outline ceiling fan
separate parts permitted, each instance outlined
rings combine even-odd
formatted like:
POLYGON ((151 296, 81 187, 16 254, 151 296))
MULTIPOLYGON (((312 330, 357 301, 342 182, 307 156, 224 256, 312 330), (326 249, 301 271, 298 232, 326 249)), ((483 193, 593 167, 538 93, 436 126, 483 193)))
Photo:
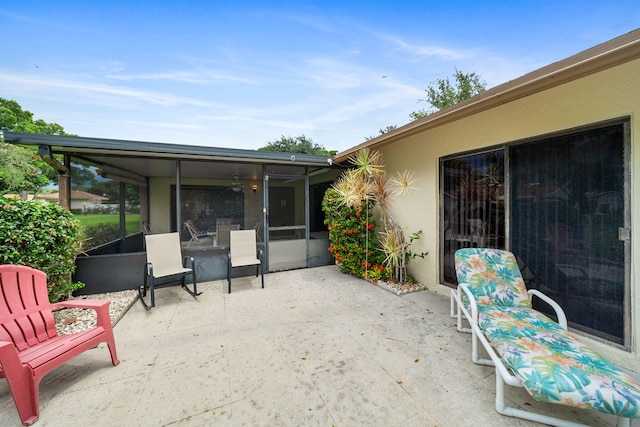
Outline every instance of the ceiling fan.
POLYGON ((234 191, 235 192, 243 192, 244 190, 243 182, 239 181, 240 175, 233 175, 233 180, 230 185, 230 189, 234 191))

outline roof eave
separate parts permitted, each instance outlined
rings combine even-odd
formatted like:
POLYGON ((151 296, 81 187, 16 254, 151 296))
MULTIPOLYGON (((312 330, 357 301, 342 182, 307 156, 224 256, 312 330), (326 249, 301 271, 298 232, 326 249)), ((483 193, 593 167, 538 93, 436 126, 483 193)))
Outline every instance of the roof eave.
POLYGON ((126 140, 120 140, 84 137, 35 134, 31 133, 4 131, 4 142, 20 145, 49 145, 55 153, 89 154, 107 154, 111 155, 162 158, 220 160, 237 162, 287 164, 308 165, 326 165, 331 157, 297 153, 290 153, 200 146, 160 143, 126 140))

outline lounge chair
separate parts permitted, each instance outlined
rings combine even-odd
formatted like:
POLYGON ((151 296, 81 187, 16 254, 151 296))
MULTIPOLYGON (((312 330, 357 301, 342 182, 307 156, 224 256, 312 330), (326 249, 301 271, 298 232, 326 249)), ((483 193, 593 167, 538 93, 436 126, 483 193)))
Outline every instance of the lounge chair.
POLYGON ((203 239, 207 238, 208 234, 205 232, 200 231, 195 225, 192 220, 188 220, 184 222, 185 229, 186 228, 190 234, 191 237, 189 242, 199 242, 203 239))
POLYGON ((451 305, 452 315, 457 318, 457 331, 472 333, 472 359, 474 363, 493 366, 493 361, 479 357, 477 336, 472 328, 463 328, 462 315, 470 322, 478 316, 472 312, 473 307, 480 311, 497 307, 531 309, 533 296, 540 298, 554 310, 557 321, 561 328, 567 329, 566 315, 560 306, 548 296, 533 288, 528 291, 514 255, 507 251, 495 249, 473 248, 459 249, 455 254, 456 272, 460 286, 451 291, 451 305), (470 300, 464 291, 466 286, 470 286, 479 298, 470 300), (484 277, 496 277, 493 281, 488 282, 484 281, 484 277))
POLYGON ((504 398, 505 384, 524 388, 536 400, 580 408, 592 409, 618 417, 618 426, 630 426, 630 418, 640 418, 640 383, 616 366, 599 355, 568 331, 564 311, 552 300, 535 289, 527 291, 515 258, 510 252, 494 249, 468 248, 459 250, 455 254, 458 291, 452 293, 452 314, 458 316, 458 330, 462 329, 460 313, 464 314, 470 325, 474 343, 473 356, 474 362, 495 366, 496 384, 495 408, 500 414, 558 426, 576 426, 581 424, 550 416, 507 406, 504 398), (534 309, 530 298, 534 295, 541 298, 554 309, 558 322, 534 309), (486 360, 477 358, 475 344, 477 338, 491 358, 486 360))

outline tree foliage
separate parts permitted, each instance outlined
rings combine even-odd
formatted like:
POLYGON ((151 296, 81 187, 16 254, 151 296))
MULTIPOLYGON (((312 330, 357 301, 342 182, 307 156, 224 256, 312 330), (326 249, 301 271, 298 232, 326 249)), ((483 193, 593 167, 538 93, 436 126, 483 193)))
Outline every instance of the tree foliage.
POLYGON ((407 270, 407 260, 427 256, 426 252, 415 254, 409 250, 411 243, 419 237, 421 232, 414 233, 407 242, 404 232, 393 220, 390 209, 393 196, 405 194, 413 188, 414 174, 410 171, 402 171, 391 177, 386 174, 382 153, 363 148, 348 159, 353 167, 343 173, 339 179, 325 193, 322 204, 322 208, 325 215, 325 223, 328 227, 330 243, 329 251, 340 265, 341 271, 374 281, 394 281, 398 283, 405 283, 410 280, 407 270), (377 231, 378 224, 373 218, 374 206, 380 217, 382 231, 377 231))
MULTIPOLYGON (((0 194, 26 192, 35 192, 57 179, 57 172, 37 156, 32 150, 8 144, 0 140, 0 194)), ((54 123, 49 123, 40 119, 34 120, 33 113, 22 108, 16 101, 0 98, 0 130, 34 133, 52 135, 61 135, 68 136, 61 125, 54 123)))
POLYGON ((292 153, 296 153, 317 155, 332 156, 338 152, 334 150, 332 151, 327 150, 323 145, 316 144, 309 138, 304 135, 293 137, 287 137, 283 135, 280 139, 270 142, 264 147, 257 149, 260 151, 268 151, 292 153))
POLYGON ((41 188, 49 184, 49 178, 41 172, 44 168, 49 166, 31 151, 21 147, 0 142, 0 194, 27 192, 36 192, 41 188))
POLYGON ((383 128, 379 129, 379 133, 378 135, 374 135, 369 137, 365 137, 366 141, 371 140, 378 137, 379 136, 384 135, 396 129, 397 129, 397 125, 390 125, 385 128, 383 128))
POLYGON ((482 81, 479 75, 475 72, 465 73, 455 68, 454 79, 453 84, 448 78, 442 79, 438 79, 428 87, 425 91, 428 96, 424 99, 419 99, 418 102, 427 102, 432 108, 427 110, 423 109, 412 112, 409 116, 414 120, 421 118, 479 94, 486 90, 486 83, 482 81))
POLYGON ((62 126, 56 123, 48 123, 41 119, 34 120, 33 113, 27 110, 23 110, 19 103, 14 100, 9 100, 4 98, 0 98, 0 130, 6 130, 10 131, 34 133, 52 135, 56 135, 71 136, 67 134, 62 126))

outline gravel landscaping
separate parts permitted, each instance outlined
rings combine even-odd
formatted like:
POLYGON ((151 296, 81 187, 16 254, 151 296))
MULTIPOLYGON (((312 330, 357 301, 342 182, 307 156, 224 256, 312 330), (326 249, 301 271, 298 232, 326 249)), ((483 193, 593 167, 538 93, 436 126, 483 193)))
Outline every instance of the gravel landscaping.
MULTIPOLYGON (((94 310, 89 309, 69 308, 70 309, 63 308, 53 312, 56 323, 56 328, 61 336, 87 329, 95 325, 96 321, 96 314, 94 310)), ((110 300, 111 302, 109 309, 112 325, 114 326, 138 298, 137 290, 127 290, 123 291, 82 296, 74 299, 95 299, 110 300)))

